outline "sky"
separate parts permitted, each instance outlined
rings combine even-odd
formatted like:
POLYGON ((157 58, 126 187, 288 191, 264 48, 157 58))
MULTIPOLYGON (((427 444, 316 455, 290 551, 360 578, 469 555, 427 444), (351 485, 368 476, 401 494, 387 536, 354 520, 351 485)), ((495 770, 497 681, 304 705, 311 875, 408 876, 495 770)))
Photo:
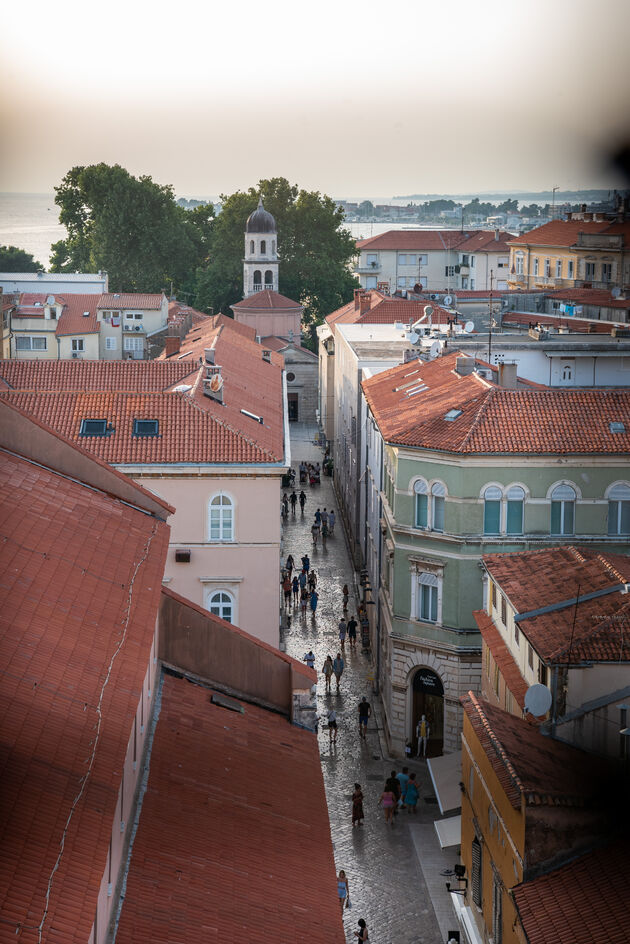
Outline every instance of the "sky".
POLYGON ((104 161, 173 185, 178 195, 205 196, 245 189, 264 177, 283 176, 307 189, 324 191, 337 198, 510 190, 584 189, 628 185, 608 164, 607 155, 630 137, 630 61, 625 48, 630 29, 629 0, 542 0, 415 0, 408 2, 321 0, 312 4, 276 0, 215 3, 113 0, 106 5, 66 0, 31 0, 3 17, 3 54, 0 61, 0 191, 50 192, 71 167, 104 161))

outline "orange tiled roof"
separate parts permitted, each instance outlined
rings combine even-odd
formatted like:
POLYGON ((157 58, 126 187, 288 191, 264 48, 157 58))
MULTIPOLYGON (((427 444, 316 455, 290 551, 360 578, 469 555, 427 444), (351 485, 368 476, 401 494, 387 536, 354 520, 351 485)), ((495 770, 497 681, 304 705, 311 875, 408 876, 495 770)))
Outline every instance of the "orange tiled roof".
POLYGON ((149 779, 135 840, 117 937, 119 944, 141 941, 172 941, 199 937, 200 929, 207 929, 206 938, 222 942, 264 941, 291 944, 307 935, 313 944, 343 944, 345 938, 337 900, 334 861, 316 736, 290 725, 283 717, 246 703, 242 715, 210 703, 208 690, 165 675, 160 716, 153 744, 149 779))
POLYGON ((480 742, 507 797, 514 808, 519 810, 522 797, 527 805, 583 806, 598 789, 601 770, 591 762, 590 754, 541 734, 538 728, 492 705, 471 692, 460 699, 466 714, 480 742))
POLYGON ((501 314, 502 325, 517 325, 528 328, 530 324, 544 327, 567 328, 570 332, 578 334, 594 334, 610 336, 614 323, 605 321, 590 320, 559 315, 542 315, 538 313, 505 311, 501 314))
POLYGON ((161 308, 164 297, 163 293, 156 294, 136 293, 108 293, 100 295, 97 307, 100 309, 124 309, 155 310, 161 308))
POLYGON ((627 876, 628 846, 622 841, 590 852, 562 867, 525 883, 513 887, 511 891, 522 926, 529 944, 627 944, 630 921, 630 907, 628 903, 627 876))
POLYGON ((297 309, 301 310, 303 306, 298 302, 292 300, 283 295, 271 290, 264 289, 230 306, 232 309, 241 310, 247 309, 266 310, 289 309, 297 309))
MULTIPOLYGON (((454 249, 467 241, 459 230, 444 229, 442 230, 391 230, 379 235, 357 241, 357 248, 361 250, 383 250, 408 251, 413 250, 420 251, 454 249)), ((467 231, 468 236, 476 235, 476 231, 467 231)), ((494 239, 494 230, 491 235, 494 239)))
POLYGON ((564 289, 557 290, 547 293, 550 297, 572 302, 596 306, 624 309, 630 309, 630 298, 615 298, 610 291, 595 289, 578 288, 578 289, 564 289))
POLYGON ((193 326, 206 323, 212 316, 201 312, 183 303, 176 300, 170 300, 168 306, 168 323, 177 323, 182 320, 187 316, 191 317, 193 326))
POLYGON ((410 323, 426 317, 426 309, 429 305, 433 310, 432 319, 433 323, 447 323, 448 317, 452 317, 447 311, 429 300, 424 301, 415 299, 411 300, 391 296, 386 296, 376 290, 367 290, 363 295, 369 297, 369 308, 361 315, 360 306, 356 304, 354 299, 325 318, 326 322, 334 330, 335 324, 354 324, 359 323, 392 324, 397 322, 410 323))
POLYGON ((474 373, 461 377, 455 370, 457 354, 451 353, 429 362, 412 361, 393 368, 363 382, 362 386, 373 414, 386 441, 394 443, 461 454, 600 454, 623 455, 630 452, 630 390, 526 389, 510 390, 494 386, 474 373), (609 422, 623 420, 627 423, 625 433, 610 433, 609 422), (453 421, 445 421, 444 416, 450 409, 460 409, 463 413, 453 421))
MULTIPOLYGON (((572 247, 576 245, 579 233, 592 234, 606 233, 611 234, 621 234, 625 237, 623 241, 626 247, 630 244, 630 223, 615 224, 610 221, 555 220, 547 223, 515 238, 510 241, 510 246, 531 246, 572 247)), ((585 250, 589 247, 579 247, 585 250)))
POLYGON ((474 617, 483 639, 490 650, 495 662, 499 669, 509 690, 512 694, 520 708, 524 710, 525 706, 525 696, 528 686, 522 676, 519 668, 501 634, 494 624, 490 616, 484 610, 472 611, 474 617))
POLYGON ((55 360, 47 361, 25 360, 0 360, 0 389, 14 389, 37 392, 50 391, 59 392, 107 391, 130 392, 157 392, 166 391, 174 385, 182 382, 192 373, 190 362, 135 361, 131 360, 103 361, 83 361, 55 360))
POLYGON ((100 884, 106 864, 122 769, 154 637, 169 530, 165 523, 82 483, 11 454, 0 452, 0 500, 2 504, 0 554, 0 663, 3 669, 0 687, 0 738, 2 745, 2 778, 0 883, 3 889, 1 940, 36 944, 43 919, 43 940, 85 944, 91 931, 100 884), (51 879, 51 892, 46 916, 46 891, 51 879), (97 710, 99 701, 102 713, 99 730, 97 710))
POLYGON ((100 327, 97 318, 98 294, 83 294, 21 293, 19 304, 16 308, 13 317, 20 318, 44 318, 44 307, 49 294, 54 294, 56 305, 61 307, 61 313, 58 319, 49 322, 51 331, 54 324, 56 337, 72 334, 80 334, 97 333, 100 327))
POLYGON ((609 661, 630 662, 630 642, 626 628, 630 618, 630 600, 619 591, 574 604, 579 591, 580 597, 630 582, 630 556, 611 554, 570 546, 522 552, 484 555, 483 560, 488 571, 517 613, 523 614, 559 603, 567 603, 560 609, 519 621, 519 628, 543 659, 554 662, 609 661))

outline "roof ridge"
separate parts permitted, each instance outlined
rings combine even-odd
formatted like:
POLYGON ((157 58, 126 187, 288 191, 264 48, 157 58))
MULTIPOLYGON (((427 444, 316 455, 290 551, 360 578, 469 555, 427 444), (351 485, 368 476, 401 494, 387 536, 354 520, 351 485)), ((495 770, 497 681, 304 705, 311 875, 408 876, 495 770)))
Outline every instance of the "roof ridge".
POLYGON ((483 399, 481 403, 460 444, 459 449, 463 451, 463 448, 473 436, 480 424, 483 414, 489 409, 489 405, 492 395, 496 393, 497 387, 490 387, 481 391, 483 399))
POLYGON ((524 795, 526 791, 524 785, 501 743, 498 737, 491 728, 490 723, 480 703, 471 690, 468 694, 473 704, 473 705, 498 757, 504 765, 513 783, 519 790, 524 795))

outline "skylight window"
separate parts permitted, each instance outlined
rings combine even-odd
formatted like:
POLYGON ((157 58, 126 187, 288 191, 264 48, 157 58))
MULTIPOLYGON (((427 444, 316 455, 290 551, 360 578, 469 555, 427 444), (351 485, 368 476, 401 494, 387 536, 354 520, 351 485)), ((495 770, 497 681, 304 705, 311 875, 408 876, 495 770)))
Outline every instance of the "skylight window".
POLYGON ((609 424, 609 428, 611 433, 625 433, 625 424, 620 421, 611 421, 609 424))
POLYGON ((108 431, 107 428, 107 420, 103 419, 83 419, 81 423, 80 432, 80 436, 91 437, 106 436, 108 431))
POLYGON ((462 415, 463 410, 455 408, 448 411, 444 416, 444 420, 449 421, 453 421, 462 415))
POLYGON ((132 436, 139 437, 155 437, 159 435, 159 421, 156 419, 134 419, 133 432, 132 436))

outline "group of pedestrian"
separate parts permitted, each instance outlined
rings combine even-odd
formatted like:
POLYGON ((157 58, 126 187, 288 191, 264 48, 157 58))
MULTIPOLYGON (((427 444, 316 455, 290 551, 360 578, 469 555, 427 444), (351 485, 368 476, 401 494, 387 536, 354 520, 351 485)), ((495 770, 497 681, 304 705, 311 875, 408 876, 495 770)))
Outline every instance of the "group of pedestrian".
POLYGON ((331 685, 332 677, 334 674, 336 681, 336 691, 339 692, 340 681, 345 667, 345 662, 340 652, 338 652, 334 661, 330 653, 326 658, 322 670, 325 680, 325 689, 327 693, 331 693, 331 685))
MULTIPOLYGON (((351 906, 348 877, 342 868, 337 875, 337 892, 342 914, 345 909, 349 909, 351 906)), ((359 930, 353 932, 359 943, 364 944, 369 941, 368 930, 366 920, 362 918, 357 921, 359 930)))
POLYGON ((397 774, 394 769, 386 780, 384 788, 377 805, 381 805, 383 809, 386 823, 393 825, 394 817, 400 809, 406 808, 409 813, 416 813, 417 804, 419 797, 419 792, 414 771, 410 774, 407 767, 403 767, 401 772, 397 774))
POLYGON ((325 507, 322 512, 318 507, 314 515, 314 520, 311 527, 311 532, 313 543, 316 547, 320 536, 321 536, 323 547, 326 547, 327 538, 334 534, 335 520, 335 514, 333 509, 329 513, 325 507))
POLYGON ((299 573, 293 573, 295 566, 294 557, 289 553, 281 575, 282 585, 284 596, 284 606, 288 608, 300 606, 304 617, 309 606, 314 616, 317 607, 319 598, 317 590, 317 573, 310 568, 310 559, 306 553, 301 559, 302 568, 299 573))

